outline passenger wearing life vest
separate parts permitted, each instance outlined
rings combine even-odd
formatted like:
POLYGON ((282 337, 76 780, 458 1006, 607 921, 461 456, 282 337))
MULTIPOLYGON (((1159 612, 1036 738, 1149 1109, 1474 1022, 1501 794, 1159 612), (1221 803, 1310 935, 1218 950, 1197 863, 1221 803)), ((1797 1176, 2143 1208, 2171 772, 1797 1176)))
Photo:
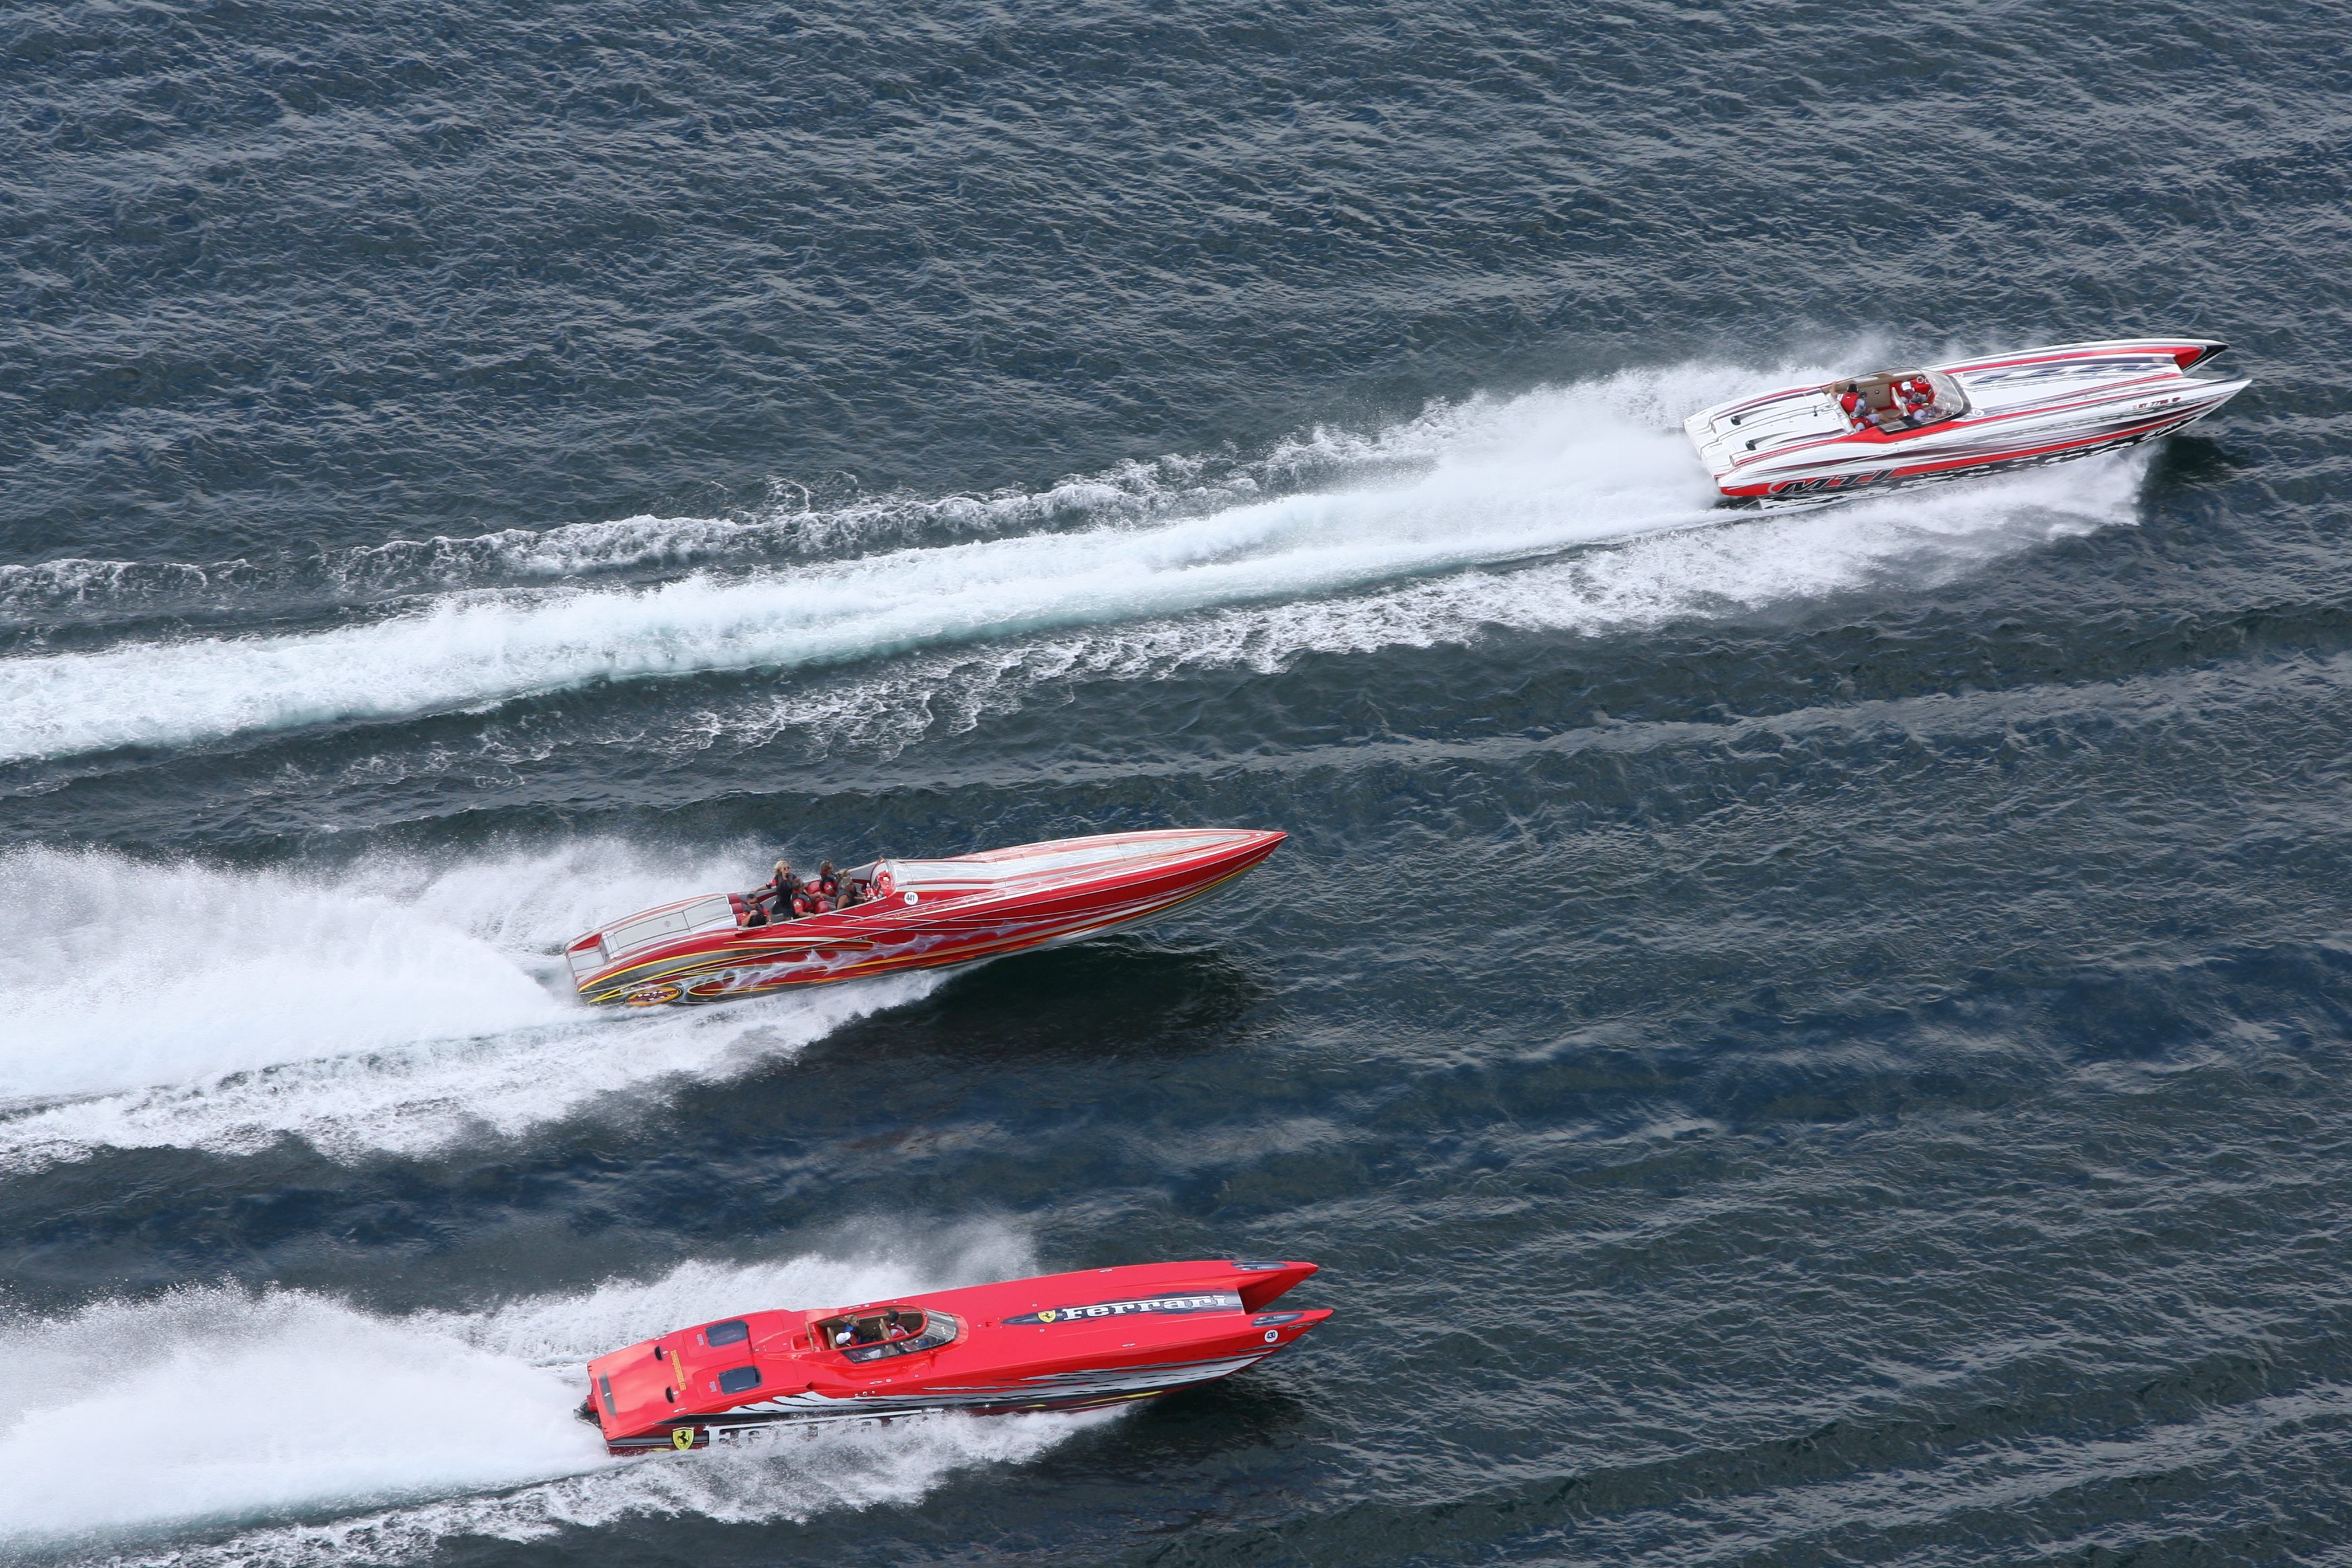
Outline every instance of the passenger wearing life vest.
POLYGON ((841 906, 841 882, 833 862, 827 860, 821 862, 817 876, 805 886, 813 906, 811 913, 831 912, 841 906))
POLYGON ((804 886, 793 871, 787 860, 779 859, 774 865, 774 875, 770 882, 743 895, 750 909, 744 922, 748 926, 780 923, 807 913, 804 886))

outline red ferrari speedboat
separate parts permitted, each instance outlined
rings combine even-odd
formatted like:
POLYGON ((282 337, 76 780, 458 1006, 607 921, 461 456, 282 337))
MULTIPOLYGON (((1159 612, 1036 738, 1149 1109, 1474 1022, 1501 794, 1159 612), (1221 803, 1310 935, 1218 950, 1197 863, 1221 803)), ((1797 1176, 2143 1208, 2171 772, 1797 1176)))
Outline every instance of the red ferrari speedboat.
POLYGON ((1703 409, 1685 420, 1685 429, 1725 498, 1762 506, 1816 504, 1923 483, 2068 460, 2149 440, 2211 413, 2249 384, 2249 380, 2196 377, 2189 372, 2227 347, 2213 340, 2113 340, 2058 345, 1773 391, 1703 409))
POLYGON ((583 1418, 594 1418, 614 1455, 702 1448, 812 1424, 949 1411, 998 1413, 1088 1408, 1142 1399, 1234 1373, 1286 1347, 1331 1315, 1328 1309, 1269 1310, 1272 1301, 1318 1268, 1312 1262, 1220 1260, 1134 1265, 959 1289, 828 1310, 761 1310, 673 1332, 590 1361, 583 1418))
POLYGON ((741 894, 712 893, 644 910, 572 941, 565 952, 579 994, 589 1001, 641 1006, 706 1002, 910 969, 961 964, 1034 947, 1063 944, 1150 920, 1223 888, 1267 858, 1286 836, 1280 832, 1232 829, 1176 829, 1064 839, 943 859, 883 859, 843 874, 866 899, 853 907, 776 923, 750 924, 756 912, 741 894))

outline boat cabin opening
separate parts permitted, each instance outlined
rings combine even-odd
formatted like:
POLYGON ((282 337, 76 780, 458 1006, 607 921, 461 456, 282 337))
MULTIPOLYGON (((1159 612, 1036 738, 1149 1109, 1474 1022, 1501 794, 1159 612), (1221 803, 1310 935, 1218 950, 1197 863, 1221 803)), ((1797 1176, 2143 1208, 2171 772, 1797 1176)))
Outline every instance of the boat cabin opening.
POLYGON ((900 1308, 887 1308, 845 1314, 817 1321, 812 1331, 818 1346, 837 1350, 852 1362, 866 1362, 935 1349, 954 1340, 960 1329, 956 1319, 947 1313, 900 1308))
POLYGON ((1947 421, 1968 412, 1969 401, 1957 381, 1946 373, 1926 370, 1895 370, 1831 383, 1821 388, 1839 408, 1851 434, 1875 429, 1888 434, 1903 433, 1947 421))

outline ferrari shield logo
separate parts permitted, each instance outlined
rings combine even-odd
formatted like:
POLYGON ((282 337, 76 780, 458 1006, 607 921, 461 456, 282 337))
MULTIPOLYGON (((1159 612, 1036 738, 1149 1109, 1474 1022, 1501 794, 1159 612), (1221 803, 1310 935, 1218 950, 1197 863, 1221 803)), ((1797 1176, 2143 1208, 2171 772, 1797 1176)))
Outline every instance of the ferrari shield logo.
POLYGON ((1040 1321, 1049 1323, 1055 1321, 1060 1313, 1055 1310, 1044 1310, 1035 1314, 1040 1321))
POLYGON ((695 1428, 688 1426, 679 1426, 673 1429, 671 1438, 674 1447, 680 1451, 690 1450, 694 1445, 695 1437, 695 1428))

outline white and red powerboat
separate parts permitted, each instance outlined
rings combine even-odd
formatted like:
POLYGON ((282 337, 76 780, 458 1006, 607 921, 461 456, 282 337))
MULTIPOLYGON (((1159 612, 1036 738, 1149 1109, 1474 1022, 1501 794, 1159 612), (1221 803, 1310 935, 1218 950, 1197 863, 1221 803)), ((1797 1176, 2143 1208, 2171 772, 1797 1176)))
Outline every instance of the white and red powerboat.
POLYGON ((1223 889, 1268 857, 1286 836, 1282 832, 1206 828, 1136 832, 1050 841, 941 859, 886 858, 842 874, 862 900, 853 906, 770 923, 743 894, 711 893, 643 910, 571 941, 565 953, 578 994, 589 1001, 640 1006, 708 1002, 910 969, 959 965, 1031 948, 1063 944, 1146 921, 1223 889))
POLYGON ((1777 390, 1706 408, 1686 419, 1685 427, 1725 498, 1763 506, 1814 504, 1909 486, 2071 459, 2147 441, 2210 414, 2250 384, 2247 379, 2211 379, 2189 374, 2227 345, 2208 340, 2145 339, 2057 345, 1777 390))
POLYGON ((1271 1303, 1318 1268, 1301 1261, 1216 1260, 1133 1265, 933 1292, 841 1309, 761 1310, 668 1333, 602 1356, 587 1363, 589 1394, 579 1414, 596 1421, 613 1455, 707 1448, 807 1425, 953 1411, 988 1414, 1095 1407, 1143 1399, 1234 1373, 1286 1348, 1332 1314, 1327 1309, 1271 1310, 1271 1303))

